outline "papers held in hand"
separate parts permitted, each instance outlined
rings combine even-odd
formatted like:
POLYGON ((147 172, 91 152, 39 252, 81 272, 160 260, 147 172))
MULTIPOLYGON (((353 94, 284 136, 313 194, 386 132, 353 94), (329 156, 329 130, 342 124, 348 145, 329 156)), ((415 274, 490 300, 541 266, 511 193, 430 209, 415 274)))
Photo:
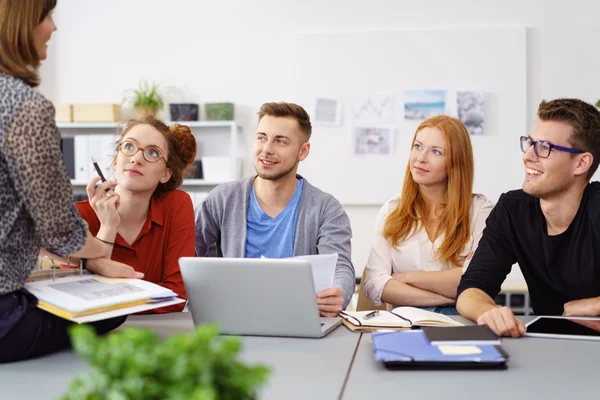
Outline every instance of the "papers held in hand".
POLYGON ((417 326, 463 326, 463 324, 447 316, 413 307, 398 307, 390 311, 379 311, 375 314, 374 311, 357 311, 353 312, 345 311, 339 315, 345 320, 345 325, 352 330, 356 330, 365 331, 381 329, 405 329, 417 326), (354 327, 358 329, 351 329, 354 327))
POLYGON ((38 307, 59 317, 79 323, 95 321, 172 305, 184 302, 184 300, 177 298, 177 294, 171 290, 147 281, 136 279, 107 278, 92 274, 85 274, 56 279, 40 280, 25 283, 25 288, 38 298, 38 307))
MULTIPOLYGON (((290 257, 286 259, 296 259, 305 260, 310 261, 315 291, 317 293, 333 286, 333 280, 338 258, 338 253, 331 253, 329 254, 322 254, 299 256, 290 257)), ((267 258, 263 256, 260 258, 267 258)))

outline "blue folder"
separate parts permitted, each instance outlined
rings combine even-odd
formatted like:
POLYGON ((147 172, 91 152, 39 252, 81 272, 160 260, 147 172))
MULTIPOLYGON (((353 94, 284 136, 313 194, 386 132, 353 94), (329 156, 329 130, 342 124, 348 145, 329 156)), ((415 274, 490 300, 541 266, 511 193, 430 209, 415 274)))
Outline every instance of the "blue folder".
POLYGON ((412 331, 382 332, 376 332, 372 333, 373 348, 375 360, 379 362, 383 362, 386 367, 392 369, 443 369, 448 368, 452 369, 475 368, 497 368, 501 369, 506 368, 506 363, 508 356, 500 346, 488 345, 475 346, 481 350, 480 354, 460 355, 450 355, 442 353, 438 347, 431 344, 422 330, 410 330, 412 331))

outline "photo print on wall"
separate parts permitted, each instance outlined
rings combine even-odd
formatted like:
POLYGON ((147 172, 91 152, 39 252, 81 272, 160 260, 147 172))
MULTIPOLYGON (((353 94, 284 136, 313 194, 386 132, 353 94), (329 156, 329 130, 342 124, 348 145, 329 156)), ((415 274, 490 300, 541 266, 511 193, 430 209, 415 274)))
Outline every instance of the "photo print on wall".
POLYGON ((404 92, 404 118, 410 120, 424 120, 431 117, 445 113, 446 97, 446 92, 443 90, 413 90, 404 92))
POLYGON ((457 108, 459 120, 464 124, 471 135, 484 135, 484 112, 485 96, 483 91, 459 91, 457 94, 457 108))
POLYGON ((312 118, 313 124, 322 125, 339 126, 341 122, 341 103, 339 99, 333 98, 319 97, 315 98, 312 118))
POLYGON ((352 154, 355 156, 383 156, 387 157, 392 156, 395 143, 395 137, 394 132, 396 128, 392 125, 358 125, 353 127, 353 133, 352 137, 353 141, 352 154))

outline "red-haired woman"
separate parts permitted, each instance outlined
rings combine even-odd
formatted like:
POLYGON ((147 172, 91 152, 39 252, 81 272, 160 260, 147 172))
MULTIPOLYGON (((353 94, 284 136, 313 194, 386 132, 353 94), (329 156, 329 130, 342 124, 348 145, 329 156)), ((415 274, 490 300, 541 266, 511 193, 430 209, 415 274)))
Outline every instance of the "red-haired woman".
POLYGON ((482 195, 472 193, 474 174, 473 156, 469 133, 461 122, 454 118, 442 115, 431 118, 421 123, 415 134, 405 175, 402 193, 385 203, 377 215, 372 246, 366 268, 365 293, 377 306, 387 302, 389 309, 398 306, 414 306, 449 315, 458 314, 454 306, 457 288, 461 276, 478 244, 488 216, 492 208, 492 203, 482 195))
MULTIPOLYGON (((196 156, 196 139, 188 127, 181 125, 169 126, 151 116, 138 120, 129 121, 122 132, 117 147, 117 152, 112 165, 117 181, 107 181, 96 186, 100 178, 93 178, 86 188, 89 200, 76 203, 80 214, 88 223, 90 232, 112 249, 111 260, 132 266, 136 271, 144 273, 144 279, 173 290, 182 298, 187 298, 178 262, 179 257, 195 256, 195 226, 193 204, 188 194, 176 189, 182 184, 184 175, 196 156)), ((154 310, 153 312, 182 311, 183 304, 154 310)))

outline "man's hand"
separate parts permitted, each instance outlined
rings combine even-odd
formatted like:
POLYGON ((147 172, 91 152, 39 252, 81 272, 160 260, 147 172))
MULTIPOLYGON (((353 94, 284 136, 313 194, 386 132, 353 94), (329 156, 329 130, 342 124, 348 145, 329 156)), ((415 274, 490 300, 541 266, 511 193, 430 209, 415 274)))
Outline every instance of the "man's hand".
POLYGON ((596 297, 594 298, 590 298, 571 301, 564 304, 564 309, 563 316, 600 316, 600 297, 596 297))
POLYGON ((511 309, 507 307, 495 307, 487 311, 477 318, 477 325, 486 325, 499 336, 504 336, 519 337, 525 334, 526 329, 524 323, 514 315, 511 309))
POLYGON ((133 267, 122 263, 105 258, 97 258, 95 259, 88 259, 86 267, 89 271, 102 276, 114 278, 134 278, 139 279, 143 278, 144 274, 140 272, 136 272, 133 267))
POLYGON ((340 288, 334 288, 332 287, 317 293, 317 301, 320 314, 325 317, 336 317, 342 310, 344 301, 343 294, 343 290, 340 288))

